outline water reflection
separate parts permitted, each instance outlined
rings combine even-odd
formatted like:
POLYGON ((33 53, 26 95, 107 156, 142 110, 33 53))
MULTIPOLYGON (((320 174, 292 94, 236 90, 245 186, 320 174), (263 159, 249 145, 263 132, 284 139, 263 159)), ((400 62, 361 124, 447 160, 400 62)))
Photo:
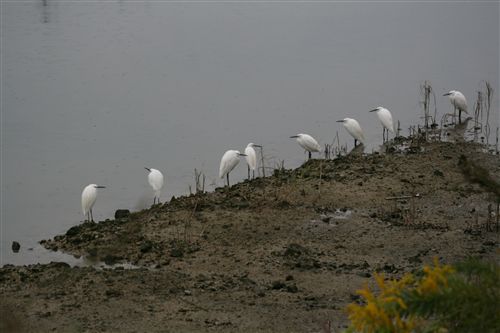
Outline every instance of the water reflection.
POLYGON ((41 0, 41 6, 42 22, 45 23, 49 23, 50 21, 50 16, 49 1, 47 0, 41 0))
MULTIPOLYGON (((46 249, 38 243, 36 246, 27 248, 21 247, 16 261, 12 260, 9 262, 0 264, 9 264, 13 262, 17 265, 46 264, 53 262, 63 262, 73 267, 93 267, 97 269, 114 269, 118 268, 129 269, 139 269, 143 267, 127 262, 108 264, 93 257, 87 256, 74 256, 61 251, 54 251, 46 249)), ((144 268, 152 269, 153 266, 144 268)))

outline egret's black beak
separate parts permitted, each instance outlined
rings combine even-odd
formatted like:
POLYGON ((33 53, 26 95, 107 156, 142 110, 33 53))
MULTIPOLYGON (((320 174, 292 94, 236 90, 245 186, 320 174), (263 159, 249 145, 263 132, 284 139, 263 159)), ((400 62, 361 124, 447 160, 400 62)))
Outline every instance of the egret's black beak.
POLYGON ((373 110, 368 111, 370 112, 374 112, 379 110, 377 109, 373 109, 373 110))
POLYGON ((96 188, 106 188, 106 186, 98 185, 96 186, 94 187, 96 188))
POLYGON ((247 154, 241 153, 240 152, 239 156, 247 156, 247 154))
POLYGON ((443 96, 448 96, 452 94, 450 93, 447 93, 443 94, 443 96))
POLYGON ((252 146, 262 148, 262 145, 259 145, 255 144, 252 146))
POLYGON ((346 122, 343 120, 338 120, 335 122, 346 122))
POLYGON ((293 135, 295 136, 290 136, 290 138, 296 138, 300 137, 297 135, 293 135))
POLYGON ((150 168, 145 167, 146 170, 150 172, 151 171, 150 168))

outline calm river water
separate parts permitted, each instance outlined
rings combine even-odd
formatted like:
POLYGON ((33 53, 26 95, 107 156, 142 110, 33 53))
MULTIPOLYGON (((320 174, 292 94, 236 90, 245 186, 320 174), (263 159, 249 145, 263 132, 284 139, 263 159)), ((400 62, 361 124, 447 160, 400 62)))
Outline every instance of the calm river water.
MULTIPOLYGON (((83 220, 80 205, 81 190, 89 183, 105 184, 108 188, 100 192, 94 210, 95 219, 112 218, 116 208, 142 209, 152 201, 152 192, 147 183, 145 166, 162 170, 166 180, 162 201, 187 193, 194 182, 193 169, 197 168, 206 175, 208 191, 223 184, 217 177, 220 158, 226 149, 243 149, 249 141, 264 145, 268 166, 284 161, 286 167, 297 167, 307 157, 289 136, 302 132, 311 134, 323 144, 332 142, 339 131, 340 141, 352 147, 352 140, 336 120, 349 116, 360 121, 368 141, 366 152, 377 150, 381 142, 381 124, 369 110, 381 104, 391 110, 406 134, 408 126, 421 122, 419 84, 428 79, 436 91, 439 117, 451 110, 448 100, 440 95, 452 89, 461 90, 468 98, 471 109, 482 80, 488 80, 495 90, 494 108, 498 109, 499 45, 499 4, 494 2, 369 2, 245 1, 236 3, 228 1, 5 1, 1 5, 1 192, 1 265, 8 263, 20 264, 64 260, 64 256, 43 251, 36 242, 64 232, 83 220), (13 240, 21 243, 21 253, 13 254, 10 248, 13 240)), ((246 177, 246 167, 243 162, 231 175, 233 182, 246 177)), ((499 120, 495 115, 491 125, 497 127, 499 120)))

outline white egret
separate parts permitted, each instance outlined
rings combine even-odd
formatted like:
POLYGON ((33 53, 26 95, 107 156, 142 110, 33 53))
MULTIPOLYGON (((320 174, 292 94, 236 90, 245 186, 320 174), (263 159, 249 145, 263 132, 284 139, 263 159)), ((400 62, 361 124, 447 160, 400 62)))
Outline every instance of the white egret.
POLYGON ((354 145, 356 148, 357 144, 357 140, 364 144, 365 140, 363 132, 359 124, 355 119, 349 118, 345 118, 341 120, 336 121, 338 122, 342 122, 344 126, 351 136, 353 136, 354 140, 354 145))
MULTIPOLYGON (((394 128, 392 116, 390 111, 387 109, 380 106, 372 110, 369 111, 372 112, 376 112, 377 115, 379 119, 383 126, 383 141, 386 141, 385 132, 387 132, 385 131, 394 133, 394 128)), ((389 133, 387 133, 387 141, 388 139, 389 133)))
POLYGON ((246 156, 246 154, 242 153, 241 153, 237 150, 229 150, 224 153, 220 163, 219 176, 222 179, 225 175, 227 178, 227 182, 228 186, 230 186, 229 179, 229 173, 238 165, 240 156, 246 156))
POLYGON ((153 204, 158 203, 160 203, 160 198, 161 190, 163 186, 164 182, 164 177, 162 173, 159 170, 145 167, 146 170, 149 171, 148 177, 148 181, 150 185, 153 189, 155 193, 154 200, 153 204))
POLYGON ((317 141, 311 136, 307 134, 306 134, 301 133, 290 137, 291 138, 296 138, 297 141, 300 146, 308 152, 309 159, 311 158, 312 154, 312 152, 319 152, 321 148, 317 141))
POLYGON ((249 143, 245 149, 246 159, 248 170, 248 179, 250 179, 250 170, 252 170, 253 176, 254 179, 255 177, 255 170, 257 166, 257 160, 256 153, 254 147, 261 147, 263 146, 252 143, 249 143))
POLYGON ((461 123, 461 113, 462 111, 466 113, 467 113, 467 102, 465 97, 460 91, 452 90, 447 93, 446 93, 442 96, 449 96, 449 99, 454 108, 454 115, 457 109, 459 110, 459 123, 461 123))
POLYGON ((92 209, 97 197, 97 189, 100 188, 105 188, 105 186, 98 185, 94 184, 88 184, 84 189, 81 196, 82 208, 84 216, 86 216, 88 221, 94 222, 93 218, 92 209))

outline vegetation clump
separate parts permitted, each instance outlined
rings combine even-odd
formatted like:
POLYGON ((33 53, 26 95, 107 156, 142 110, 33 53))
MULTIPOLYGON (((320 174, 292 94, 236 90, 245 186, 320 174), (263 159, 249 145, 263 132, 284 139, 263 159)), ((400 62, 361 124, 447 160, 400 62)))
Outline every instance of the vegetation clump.
POLYGON ((346 332, 480 332, 500 332, 500 266, 473 260, 452 266, 442 265, 435 259, 433 266, 424 266, 423 270, 416 274, 408 273, 398 280, 392 280, 386 281, 383 275, 376 274, 375 279, 379 290, 377 294, 367 286, 357 292, 363 299, 362 304, 352 303, 347 308, 349 314, 350 326, 346 332))

